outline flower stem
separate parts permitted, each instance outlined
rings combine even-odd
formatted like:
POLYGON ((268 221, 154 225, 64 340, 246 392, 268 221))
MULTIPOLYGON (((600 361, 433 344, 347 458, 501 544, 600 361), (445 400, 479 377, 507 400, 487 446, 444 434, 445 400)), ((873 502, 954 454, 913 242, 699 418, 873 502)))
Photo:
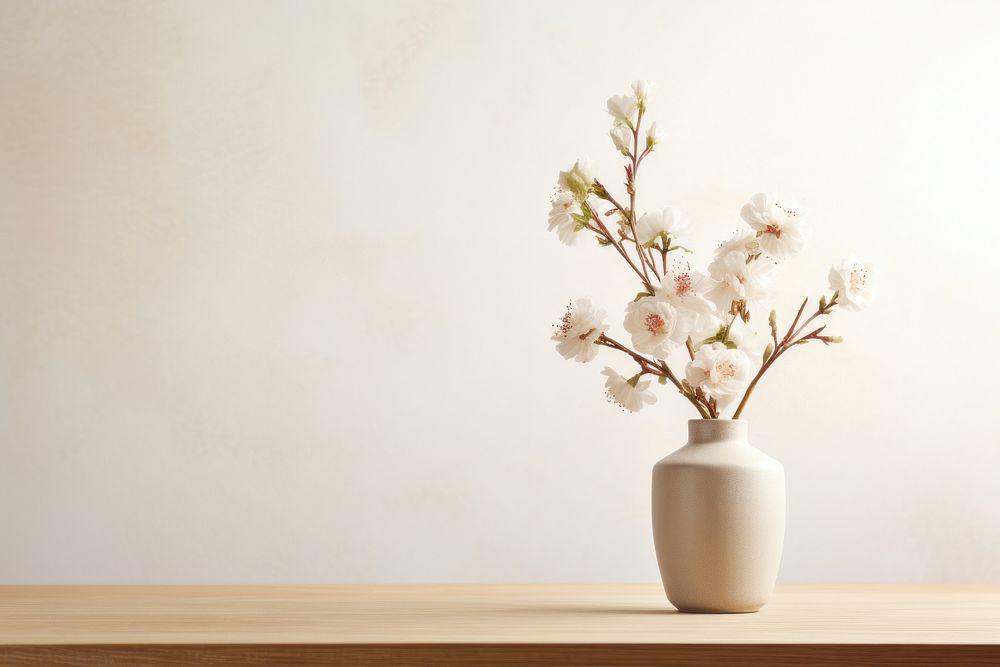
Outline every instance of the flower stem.
POLYGON ((646 275, 636 267, 630 256, 624 248, 613 236, 607 228, 602 220, 592 210, 591 216, 603 235, 608 241, 619 253, 622 257, 631 267, 642 281, 645 289, 652 293, 654 289, 646 275))
POLYGON ((734 324, 735 320, 738 315, 737 313, 733 313, 731 318, 725 328, 722 342, 723 344, 728 343, 732 325, 734 324))
POLYGON ((810 323, 820 316, 829 314, 837 301, 839 295, 835 292, 828 303, 822 303, 816 311, 797 328, 795 328, 799 321, 809 298, 804 300, 786 335, 775 348, 773 353, 763 364, 748 386, 742 398, 733 415, 733 419, 739 419, 757 385, 764 374, 777 360, 781 355, 799 342, 814 339, 821 332, 823 327, 800 338, 801 334, 810 323))
POLYGON ((640 161, 638 148, 639 144, 639 135, 644 109, 640 106, 635 125, 632 129, 633 137, 633 148, 631 156, 632 168, 627 171, 629 178, 627 187, 630 197, 630 207, 628 220, 638 255, 645 271, 647 265, 652 271, 658 282, 661 278, 651 255, 651 250, 644 250, 639 242, 636 230, 636 190, 637 172, 640 161))
POLYGON ((597 339, 596 344, 606 346, 624 352, 633 358, 639 365, 642 372, 651 374, 666 378, 693 404, 703 418, 713 418, 718 415, 713 415, 710 406, 703 403, 695 396, 686 390, 684 386, 669 367, 666 361, 650 359, 632 350, 609 336, 603 334, 597 339))

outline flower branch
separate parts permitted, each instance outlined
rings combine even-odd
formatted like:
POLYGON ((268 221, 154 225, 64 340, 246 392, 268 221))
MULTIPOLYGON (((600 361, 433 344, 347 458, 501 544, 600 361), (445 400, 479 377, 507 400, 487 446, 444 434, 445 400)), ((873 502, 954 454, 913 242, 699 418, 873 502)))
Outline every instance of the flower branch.
POLYGON ((631 349, 603 333, 597 340, 596 344, 619 350, 630 356, 639 365, 641 374, 652 374, 665 379, 673 384, 681 394, 685 396, 706 419, 710 417, 709 405, 704 396, 698 396, 697 392, 686 386, 684 382, 678 379, 665 361, 661 360, 648 358, 631 349))
POLYGON ((661 280, 649 251, 644 249, 638 239, 636 228, 636 202, 637 190, 636 181, 639 162, 639 134, 645 110, 644 100, 640 98, 638 106, 639 108, 636 123, 632 128, 633 144, 633 149, 630 156, 631 160, 631 168, 626 167, 627 189, 630 199, 630 204, 628 221, 635 243, 636 251, 639 255, 642 262, 652 270, 658 281, 661 280))
POLYGON ((645 272, 639 270, 622 244, 617 241, 597 214, 591 209, 591 217, 599 229, 600 235, 611 245, 617 250, 623 259, 627 262, 643 283, 644 288, 650 291, 654 289, 645 272))
POLYGON ((682 243, 688 224, 686 216, 673 206, 637 212, 638 168, 659 143, 655 121, 643 132, 651 83, 636 80, 632 85, 632 94, 612 96, 606 104, 615 122, 609 134, 616 150, 626 158, 624 169, 627 200, 617 198, 593 175, 589 160, 581 159, 559 174, 559 185, 549 213, 549 226, 567 246, 575 244, 579 238, 593 234, 600 245, 613 247, 642 283, 642 290, 626 305, 624 327, 631 336, 631 347, 608 336, 604 311, 595 309, 587 298, 573 301, 553 331, 558 351, 566 358, 586 363, 595 359, 599 347, 618 349, 639 365, 639 372, 627 378, 608 367, 604 371, 609 399, 631 412, 657 401, 646 376, 656 376, 661 384, 671 383, 692 404, 702 418, 714 418, 739 397, 733 417, 739 418, 764 374, 792 347, 818 340, 828 346, 842 339, 825 334, 825 325, 813 326, 817 318, 830 314, 834 307, 855 311, 867 306, 875 296, 872 268, 851 256, 830 268, 831 299, 821 298, 815 312, 805 318, 808 299, 802 302, 784 335, 779 335, 775 311, 768 318, 769 334, 758 335, 750 312, 771 296, 775 266, 800 251, 804 244, 802 215, 792 206, 767 193, 754 194, 739 212, 748 227, 718 246, 705 274, 691 269, 687 261, 668 262, 669 254, 678 250, 691 253, 682 243), (685 354, 684 377, 677 376, 667 363, 672 354, 685 354), (605 216, 616 215, 615 226, 610 228, 605 216))
POLYGON ((798 323, 808 302, 808 297, 803 301, 787 332, 780 342, 777 342, 775 325, 772 310, 772 335, 775 341, 773 351, 764 359, 761 367, 751 381, 733 415, 733 419, 739 419, 748 402, 751 395, 762 377, 778 358, 793 346, 813 340, 817 340, 827 344, 841 342, 842 338, 833 336, 820 336, 821 332, 825 329, 825 325, 801 337, 801 332, 813 321, 818 317, 830 314, 837 303, 839 294, 836 290, 828 303, 823 296, 816 311, 796 329, 798 323))

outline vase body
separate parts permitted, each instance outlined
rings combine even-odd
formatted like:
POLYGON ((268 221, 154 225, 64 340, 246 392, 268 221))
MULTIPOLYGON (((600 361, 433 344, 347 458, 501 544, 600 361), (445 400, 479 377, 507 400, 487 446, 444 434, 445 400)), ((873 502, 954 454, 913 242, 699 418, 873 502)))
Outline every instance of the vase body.
POLYGON ((652 480, 652 523, 657 560, 667 598, 679 611, 729 613, 756 611, 766 603, 774 588, 782 552, 785 522, 785 486, 783 465, 751 446, 747 438, 748 424, 741 420, 699 420, 689 420, 689 442, 654 465, 652 480))

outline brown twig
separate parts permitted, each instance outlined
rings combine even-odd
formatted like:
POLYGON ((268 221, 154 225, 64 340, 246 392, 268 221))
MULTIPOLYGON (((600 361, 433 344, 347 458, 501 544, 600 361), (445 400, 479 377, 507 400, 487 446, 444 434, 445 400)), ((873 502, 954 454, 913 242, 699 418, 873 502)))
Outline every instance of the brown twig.
POLYGON ((631 169, 626 168, 627 180, 627 188, 630 198, 630 214, 628 220, 635 242, 636 250, 644 267, 649 266, 658 282, 661 278, 658 272, 650 250, 644 249, 639 242, 636 230, 637 221, 636 216, 636 188, 637 172, 639 164, 638 156, 639 134, 644 113, 644 108, 640 106, 635 125, 632 129, 633 137, 633 149, 631 153, 631 169))
POLYGON ((733 419, 739 419, 749 400, 752 393, 762 377, 781 355, 800 342, 808 340, 821 340, 825 343, 829 343, 833 338, 818 336, 825 329, 825 325, 805 335, 800 337, 801 332, 813 321, 820 316, 829 314, 837 302, 839 294, 835 291, 829 302, 822 301, 816 311, 796 329, 795 327, 801 317, 808 299, 804 300, 797 314, 784 338, 776 345, 772 354, 762 365, 748 386, 740 402, 733 415, 733 419))
POLYGON ((654 288, 650 282, 647 275, 636 267, 631 258, 620 243, 614 238, 605 225, 595 213, 591 210, 591 217, 597 225, 601 233, 607 240, 619 253, 631 267, 642 281, 644 286, 648 291, 653 292, 654 288))
POLYGON ((665 361, 648 358, 632 350, 609 336, 603 334, 597 339, 596 344, 606 346, 626 353, 639 365, 642 372, 656 375, 665 378, 673 384, 678 390, 683 395, 693 404, 703 418, 713 418, 707 402, 702 402, 697 396, 693 395, 685 389, 684 385, 676 376, 665 361))

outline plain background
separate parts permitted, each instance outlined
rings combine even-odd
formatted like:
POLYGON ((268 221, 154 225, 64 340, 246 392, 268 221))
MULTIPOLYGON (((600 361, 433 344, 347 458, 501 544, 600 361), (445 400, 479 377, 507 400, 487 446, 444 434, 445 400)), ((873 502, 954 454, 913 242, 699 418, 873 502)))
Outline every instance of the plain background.
POLYGON ((998 326, 1000 4, 993 2, 454 2, 2 2, 0 12, 0 578, 5 582, 430 582, 655 581, 657 576, 649 526, 649 473, 654 462, 684 442, 691 407, 670 391, 639 415, 624 414, 606 403, 600 369, 632 367, 606 349, 590 366, 562 361, 547 338, 568 299, 588 295, 609 311, 614 334, 636 285, 614 254, 589 242, 569 250, 545 229, 555 174, 582 154, 595 159, 601 180, 619 186, 621 175, 603 102, 638 77, 657 81, 650 112, 665 139, 640 176, 639 208, 678 205, 694 221, 694 263, 703 266, 714 244, 741 226, 738 209, 754 191, 773 191, 796 197, 810 224, 810 247, 782 268, 778 312, 785 323, 800 298, 824 292, 829 263, 852 251, 879 264, 883 277, 880 299, 865 314, 836 313, 829 330, 846 338, 841 347, 800 347, 769 374, 747 412, 753 442, 785 464, 790 502, 782 581, 1000 581, 1000 459, 998 326))

